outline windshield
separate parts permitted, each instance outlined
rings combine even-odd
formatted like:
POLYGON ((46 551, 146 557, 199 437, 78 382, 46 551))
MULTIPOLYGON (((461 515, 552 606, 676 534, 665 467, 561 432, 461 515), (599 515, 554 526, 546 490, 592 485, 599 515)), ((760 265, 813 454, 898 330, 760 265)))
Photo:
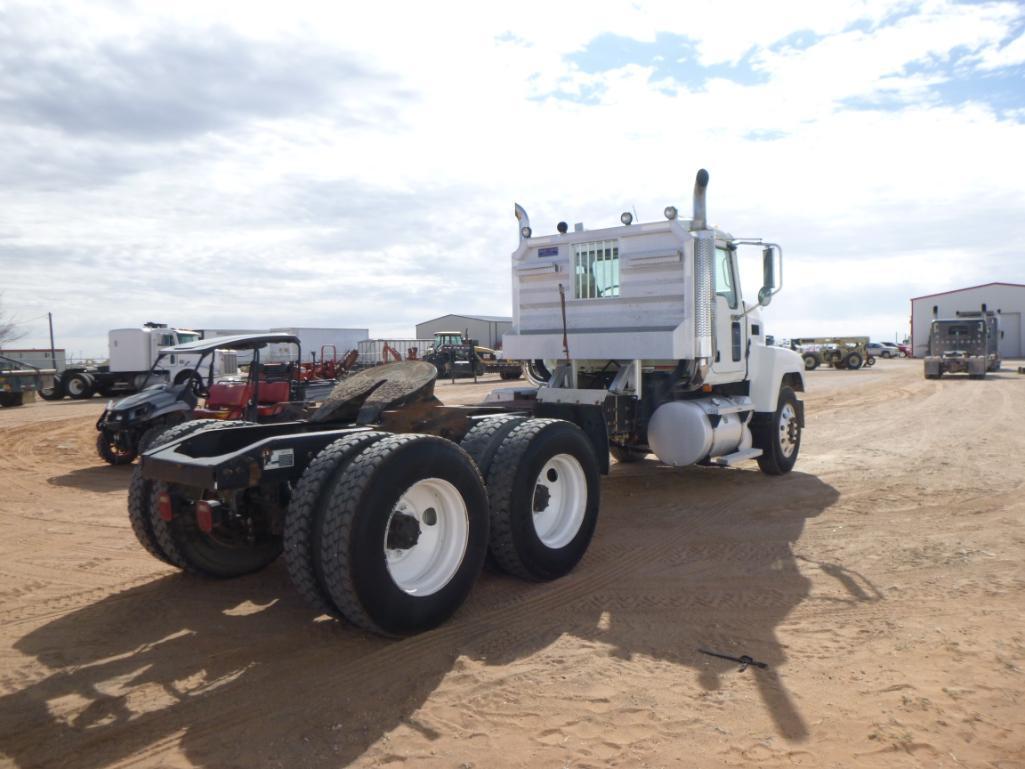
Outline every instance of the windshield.
POLYGON ((198 333, 194 332, 177 331, 178 344, 183 344, 195 342, 200 340, 200 336, 198 333))
POLYGON ((951 339, 960 338, 967 338, 981 332, 982 328, 982 324, 969 324, 940 324, 938 329, 939 333, 951 339))

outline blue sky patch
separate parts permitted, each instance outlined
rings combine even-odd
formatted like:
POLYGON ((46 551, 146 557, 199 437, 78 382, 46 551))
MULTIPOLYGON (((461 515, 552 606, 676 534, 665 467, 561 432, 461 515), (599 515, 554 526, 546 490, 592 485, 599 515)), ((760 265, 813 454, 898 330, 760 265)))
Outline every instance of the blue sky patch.
POLYGON ((810 30, 805 29, 792 32, 768 46, 768 49, 773 52, 778 53, 784 50, 806 50, 821 41, 825 39, 825 36, 817 34, 810 30))
POLYGON ((900 7, 896 8, 889 13, 877 22, 869 19, 860 19, 848 25, 844 28, 843 32, 862 31, 860 32, 871 33, 886 27, 891 26, 903 19, 917 14, 920 10, 918 2, 909 2, 900 7))
POLYGON ((692 90, 701 90, 710 78, 723 78, 745 86, 768 82, 768 75, 755 69, 753 63, 753 49, 746 51, 736 64, 720 63, 706 66, 699 64, 696 43, 686 36, 669 33, 657 33, 655 42, 645 42, 609 33, 594 38, 585 48, 566 57, 568 61, 576 65, 580 71, 589 74, 598 74, 621 68, 631 64, 653 68, 651 80, 671 79, 692 90))
MULTIPOLYGON (((936 81, 927 87, 927 103, 949 106, 959 106, 969 102, 984 103, 1004 118, 1005 113, 1025 109, 1025 65, 1017 65, 985 70, 978 68, 977 50, 964 46, 957 46, 941 57, 910 63, 894 74, 897 79, 918 76, 936 81)), ((850 98, 840 102, 845 108, 859 109, 899 111, 912 102, 921 101, 917 95, 905 95, 894 89, 879 91, 871 96, 850 98)))

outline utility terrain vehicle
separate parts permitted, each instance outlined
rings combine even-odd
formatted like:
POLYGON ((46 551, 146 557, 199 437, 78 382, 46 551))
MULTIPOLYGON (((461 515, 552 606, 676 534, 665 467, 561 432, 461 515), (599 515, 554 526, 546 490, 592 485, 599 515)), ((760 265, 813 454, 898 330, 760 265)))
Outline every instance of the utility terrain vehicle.
POLYGON ((504 335, 505 352, 513 358, 548 361, 549 378, 539 387, 501 387, 476 406, 443 406, 431 394, 438 369, 422 360, 369 368, 344 379, 308 419, 266 425, 196 421, 177 426, 157 437, 133 474, 128 511, 136 536, 154 556, 185 570, 212 577, 231 577, 261 569, 283 552, 294 585, 315 607, 372 631, 401 637, 443 622, 462 604, 489 553, 496 567, 523 579, 546 582, 571 572, 587 550, 599 515, 599 475, 610 470, 610 453, 625 463, 653 453, 664 463, 734 465, 754 458, 766 475, 786 474, 797 461, 803 424, 803 361, 794 351, 766 346, 760 310, 780 288, 781 248, 758 240, 739 240, 708 225, 705 212, 706 171, 696 177, 693 219, 681 221, 671 206, 664 221, 634 225, 625 213, 622 226, 535 236, 523 208, 516 206, 521 242, 512 257, 513 333, 504 335), (760 249, 764 276, 757 302, 745 302, 739 285, 738 250, 749 245, 760 249))
MULTIPOLYGON (((246 419, 260 422, 283 418, 283 414, 297 414, 296 409, 288 410, 290 403, 303 401, 311 384, 302 375, 297 363, 262 363, 261 352, 271 344, 293 344, 296 352, 295 361, 301 360, 301 343, 297 336, 280 333, 238 335, 194 341, 165 348, 160 351, 149 372, 153 385, 142 381, 142 391, 116 401, 111 400, 97 422, 97 451, 101 458, 112 465, 129 464, 157 433, 169 427, 194 418, 227 420, 246 419), (251 353, 252 359, 246 376, 239 376, 235 367, 231 367, 230 375, 223 371, 226 351, 251 353), (192 373, 187 379, 173 385, 160 376, 168 359, 192 373)), ((325 395, 334 383, 319 389, 325 395)))

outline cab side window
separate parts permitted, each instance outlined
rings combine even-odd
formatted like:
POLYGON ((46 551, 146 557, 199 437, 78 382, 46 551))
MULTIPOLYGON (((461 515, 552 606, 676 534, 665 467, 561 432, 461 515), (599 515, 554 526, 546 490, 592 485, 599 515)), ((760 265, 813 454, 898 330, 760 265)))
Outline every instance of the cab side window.
POLYGON ((727 249, 717 247, 714 277, 714 289, 717 295, 724 297, 731 309, 737 309, 737 294, 735 277, 732 268, 731 252, 727 249))

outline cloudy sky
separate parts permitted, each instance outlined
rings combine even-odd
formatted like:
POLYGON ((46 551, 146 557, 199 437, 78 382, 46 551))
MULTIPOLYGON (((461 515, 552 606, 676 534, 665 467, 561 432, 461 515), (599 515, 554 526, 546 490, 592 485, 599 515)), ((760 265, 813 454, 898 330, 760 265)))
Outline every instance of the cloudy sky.
POLYGON ((45 312, 54 312, 58 346, 89 355, 105 354, 107 329, 153 320, 189 327, 368 326, 374 336, 409 336, 415 323, 449 312, 510 313, 509 256, 518 242, 512 202, 526 206, 536 233, 552 232, 559 219, 604 227, 632 208, 642 221, 659 219, 667 203, 688 212, 694 172, 710 169, 709 219, 737 235, 762 236, 784 244, 786 284, 767 314, 768 330, 781 336, 863 332, 885 340, 906 333, 910 296, 995 280, 1025 282, 1025 6, 1015 2, 710 2, 326 3, 102 2, 55 4, 2 1, 0 11, 0 284, 5 306, 25 322, 25 345, 46 345, 45 312))

